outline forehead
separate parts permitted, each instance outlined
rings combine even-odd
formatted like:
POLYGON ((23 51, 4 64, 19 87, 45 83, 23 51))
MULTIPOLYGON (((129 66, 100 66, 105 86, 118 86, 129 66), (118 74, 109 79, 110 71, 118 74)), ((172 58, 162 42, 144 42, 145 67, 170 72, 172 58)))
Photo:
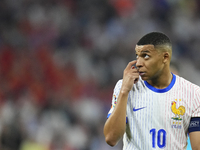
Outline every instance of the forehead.
POLYGON ((145 51, 149 51, 150 52, 155 51, 155 49, 154 45, 136 45, 135 49, 136 53, 140 53, 145 51))

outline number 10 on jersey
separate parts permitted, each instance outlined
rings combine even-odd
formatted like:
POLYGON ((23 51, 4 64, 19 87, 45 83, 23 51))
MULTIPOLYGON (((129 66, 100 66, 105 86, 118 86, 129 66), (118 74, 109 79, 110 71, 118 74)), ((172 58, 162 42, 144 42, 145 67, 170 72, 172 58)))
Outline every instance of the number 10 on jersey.
POLYGON ((157 146, 160 148, 164 148, 166 145, 166 131, 163 129, 158 130, 158 133, 155 128, 154 128, 150 130, 150 134, 152 134, 152 147, 155 148, 156 148, 156 143, 157 141, 157 146))

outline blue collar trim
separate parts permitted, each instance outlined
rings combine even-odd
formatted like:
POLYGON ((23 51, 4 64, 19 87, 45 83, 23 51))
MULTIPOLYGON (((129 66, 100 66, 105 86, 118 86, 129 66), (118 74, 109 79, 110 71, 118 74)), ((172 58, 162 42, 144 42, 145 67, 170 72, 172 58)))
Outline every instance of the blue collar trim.
POLYGON ((172 80, 168 87, 167 87, 163 89, 158 89, 149 84, 147 81, 144 81, 145 85, 151 90, 158 93, 164 93, 170 90, 174 85, 176 80, 176 76, 172 73, 173 77, 172 76, 172 80))

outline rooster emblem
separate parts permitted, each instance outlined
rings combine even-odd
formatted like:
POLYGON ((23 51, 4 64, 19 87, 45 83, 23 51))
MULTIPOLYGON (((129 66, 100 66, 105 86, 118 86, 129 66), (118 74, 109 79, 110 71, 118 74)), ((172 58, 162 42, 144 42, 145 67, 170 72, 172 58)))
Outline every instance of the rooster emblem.
POLYGON ((183 119, 179 116, 183 116, 185 113, 185 107, 183 106, 179 106, 177 110, 176 106, 176 102, 174 100, 172 103, 171 109, 172 111, 175 115, 175 117, 172 117, 172 119, 177 120, 181 120, 183 119))

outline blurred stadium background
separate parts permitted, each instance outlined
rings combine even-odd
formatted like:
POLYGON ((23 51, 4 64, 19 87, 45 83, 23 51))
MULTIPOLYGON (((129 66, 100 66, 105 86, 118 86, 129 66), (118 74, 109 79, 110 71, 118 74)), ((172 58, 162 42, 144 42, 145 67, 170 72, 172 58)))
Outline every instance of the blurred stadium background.
POLYGON ((105 122, 108 111, 111 105, 112 92, 115 84, 122 76, 123 70, 127 63, 135 58, 134 47, 138 39, 143 35, 151 31, 161 31, 166 33, 171 39, 173 43, 173 63, 180 75, 200 86, 200 62, 199 58, 200 54, 200 38, 199 34, 200 28, 200 0, 153 0, 149 1, 143 0, 1 0, 0 3, 0 150, 115 150, 121 150, 122 144, 121 142, 114 148, 109 147, 104 141, 103 132, 103 126, 105 122))

